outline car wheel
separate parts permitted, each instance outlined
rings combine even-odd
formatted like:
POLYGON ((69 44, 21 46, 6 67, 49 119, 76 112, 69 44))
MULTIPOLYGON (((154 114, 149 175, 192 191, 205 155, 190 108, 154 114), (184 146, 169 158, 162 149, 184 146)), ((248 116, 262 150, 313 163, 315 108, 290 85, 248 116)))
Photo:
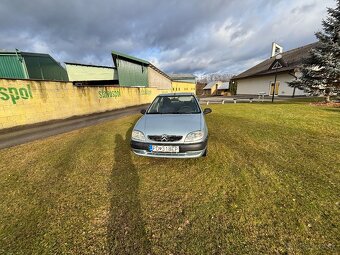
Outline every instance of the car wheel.
POLYGON ((202 156, 205 157, 207 156, 208 149, 206 148, 202 156))

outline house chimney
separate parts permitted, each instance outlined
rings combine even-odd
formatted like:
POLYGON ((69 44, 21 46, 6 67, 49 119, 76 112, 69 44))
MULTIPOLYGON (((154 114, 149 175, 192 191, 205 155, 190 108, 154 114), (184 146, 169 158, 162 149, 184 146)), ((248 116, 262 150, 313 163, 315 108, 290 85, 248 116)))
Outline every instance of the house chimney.
POLYGON ((274 42, 273 41, 272 46, 271 57, 273 57, 281 53, 283 53, 283 47, 274 42))

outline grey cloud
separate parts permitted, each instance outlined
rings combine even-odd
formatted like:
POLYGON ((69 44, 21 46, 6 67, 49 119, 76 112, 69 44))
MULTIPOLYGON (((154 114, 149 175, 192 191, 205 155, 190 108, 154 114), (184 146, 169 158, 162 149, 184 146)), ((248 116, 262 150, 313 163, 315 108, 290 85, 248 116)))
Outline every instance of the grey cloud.
POLYGON ((110 50, 116 50, 139 56, 143 56, 156 61, 162 69, 168 72, 193 72, 197 73, 220 72, 240 72, 269 55, 271 41, 281 42, 287 49, 314 41, 314 32, 319 29, 326 9, 334 0, 317 1, 305 0, 271 1, 263 0, 212 0, 208 1, 196 0, 171 0, 167 1, 151 0, 140 1, 136 0, 113 1, 67 0, 52 1, 38 0, 24 1, 14 0, 2 0, 0 4, 0 48, 48 52, 59 61, 71 61, 95 64, 112 65, 110 50), (295 31, 295 27, 304 26, 303 31, 295 31), (148 56, 147 52, 155 52, 148 56), (307 9, 309 13, 303 13, 307 9))

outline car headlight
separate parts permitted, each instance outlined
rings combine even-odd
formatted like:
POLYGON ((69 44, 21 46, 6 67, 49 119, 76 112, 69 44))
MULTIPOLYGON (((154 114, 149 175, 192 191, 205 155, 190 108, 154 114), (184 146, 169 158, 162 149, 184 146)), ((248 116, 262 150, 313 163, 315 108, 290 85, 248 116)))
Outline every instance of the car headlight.
POLYGON ((186 136, 185 141, 186 142, 193 142, 197 141, 202 140, 204 136, 204 132, 202 131, 195 131, 190 133, 186 136))
POLYGON ((145 137, 143 133, 142 132, 137 130, 133 130, 132 133, 132 139, 134 140, 141 141, 145 141, 145 137))

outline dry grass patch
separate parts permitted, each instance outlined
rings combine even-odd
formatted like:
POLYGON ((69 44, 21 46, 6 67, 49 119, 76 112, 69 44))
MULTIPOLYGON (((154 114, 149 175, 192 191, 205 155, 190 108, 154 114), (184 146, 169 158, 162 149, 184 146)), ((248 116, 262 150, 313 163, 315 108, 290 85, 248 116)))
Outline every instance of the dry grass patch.
POLYGON ((312 107, 300 100, 296 103, 268 104, 238 104, 212 105, 213 113, 207 116, 210 135, 208 158, 177 160, 143 158, 133 155, 129 148, 129 139, 132 126, 139 116, 133 116, 0 151, 0 254, 257 254, 335 254, 339 249, 339 180, 340 108, 312 107))

